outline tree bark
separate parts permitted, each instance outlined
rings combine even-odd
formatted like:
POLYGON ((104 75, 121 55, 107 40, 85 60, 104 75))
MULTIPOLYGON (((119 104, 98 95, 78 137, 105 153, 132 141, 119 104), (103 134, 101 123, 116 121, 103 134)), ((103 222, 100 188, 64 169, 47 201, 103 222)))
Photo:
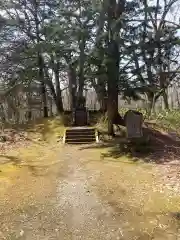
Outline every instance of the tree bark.
POLYGON ((107 25, 108 31, 108 38, 106 42, 107 44, 107 65, 108 87, 108 134, 112 136, 115 136, 114 132, 113 125, 114 120, 118 114, 118 93, 119 73, 119 64, 120 60, 119 45, 118 41, 120 28, 121 28, 121 25, 119 24, 114 27, 114 24, 116 20, 120 18, 120 17, 124 11, 124 7, 125 3, 123 0, 109 0, 108 3, 107 13, 108 15, 108 21, 107 25))
POLYGON ((48 113, 47 98, 46 94, 47 94, 46 88, 44 80, 44 64, 42 56, 41 46, 40 45, 41 41, 40 37, 39 22, 38 14, 39 2, 36 0, 34 0, 33 5, 34 3, 34 18, 35 22, 36 36, 37 39, 36 40, 39 47, 37 55, 37 62, 39 70, 39 79, 41 87, 42 100, 43 108, 43 115, 45 118, 48 117, 48 113))
POLYGON ((107 112, 107 92, 105 84, 103 80, 104 79, 98 79, 97 85, 96 82, 93 87, 94 87, 97 97, 100 107, 100 111, 104 113, 107 112))
POLYGON ((49 88, 53 99, 56 106, 57 113, 60 114, 64 111, 62 99, 61 92, 61 88, 60 91, 59 99, 60 99, 58 102, 58 100, 54 85, 51 78, 48 73, 47 69, 45 67, 44 70, 46 79, 46 83, 49 88), (62 103, 62 108, 61 106, 62 103), (60 104, 59 102, 60 101, 60 104))
POLYGON ((41 90, 42 96, 43 110, 43 114, 44 118, 47 118, 48 116, 48 111, 47 100, 46 91, 46 87, 43 81, 41 83, 41 90))
POLYGON ((176 90, 176 99, 178 108, 180 108, 180 103, 178 90, 176 90))
POLYGON ((100 111, 104 112, 103 113, 107 112, 107 93, 106 86, 107 80, 105 74, 105 70, 103 66, 102 68, 102 62, 98 67, 98 76, 99 74, 97 81, 97 85, 96 83, 95 89, 97 96, 100 106, 100 111))
POLYGON ((54 68, 55 76, 56 92, 56 104, 57 110, 59 114, 62 114, 64 111, 63 107, 62 94, 60 86, 59 77, 59 61, 56 65, 55 70, 54 68))
POLYGON ((41 88, 42 100, 43 110, 43 114, 44 118, 47 118, 48 116, 48 112, 47 99, 47 95, 46 95, 47 93, 45 84, 44 80, 44 76, 43 69, 44 68, 43 63, 42 57, 40 53, 38 51, 38 61, 39 73, 39 77, 41 88))
POLYGON ((102 113, 106 113, 107 111, 107 98, 105 92, 104 94, 100 93, 97 94, 99 105, 100 103, 100 110, 102 113))
POLYGON ((118 45, 116 41, 111 40, 111 41, 108 46, 108 62, 107 66, 108 84, 108 100, 107 104, 108 120, 108 133, 110 136, 114 136, 113 122, 118 112, 118 90, 119 70, 119 49, 118 45))
POLYGON ((164 103, 164 105, 166 110, 170 110, 169 109, 168 96, 166 91, 165 88, 162 94, 164 103))
POLYGON ((155 105, 155 97, 154 93, 150 92, 152 93, 149 93, 147 94, 148 98, 147 109, 147 113, 148 117, 150 117, 152 113, 153 111, 154 113, 155 105))
POLYGON ((70 106, 71 112, 76 106, 76 101, 77 85, 76 72, 72 64, 69 64, 68 69, 69 86, 70 102, 70 106))
POLYGON ((79 67, 79 71, 78 80, 79 78, 78 98, 82 99, 81 98, 83 97, 84 85, 85 84, 84 71, 85 55, 85 37, 82 32, 82 35, 80 36, 79 45, 80 54, 79 67))

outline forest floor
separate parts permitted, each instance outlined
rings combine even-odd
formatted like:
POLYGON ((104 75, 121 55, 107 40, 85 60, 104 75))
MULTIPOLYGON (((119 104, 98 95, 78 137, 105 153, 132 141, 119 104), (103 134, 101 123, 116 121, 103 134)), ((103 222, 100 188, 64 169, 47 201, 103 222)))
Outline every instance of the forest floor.
POLYGON ((50 119, 35 125, 30 125, 27 130, 23 126, 14 132, 14 136, 21 136, 21 140, 6 144, 1 148, 0 165, 0 239, 13 240, 17 239, 32 240, 60 240, 97 239, 148 240, 153 239, 162 240, 180 240, 180 204, 179 169, 179 140, 164 132, 146 129, 153 140, 153 151, 146 151, 142 154, 133 151, 126 153, 124 143, 116 142, 108 142, 98 145, 76 146, 64 146, 57 140, 61 137, 64 130, 57 120, 50 119))

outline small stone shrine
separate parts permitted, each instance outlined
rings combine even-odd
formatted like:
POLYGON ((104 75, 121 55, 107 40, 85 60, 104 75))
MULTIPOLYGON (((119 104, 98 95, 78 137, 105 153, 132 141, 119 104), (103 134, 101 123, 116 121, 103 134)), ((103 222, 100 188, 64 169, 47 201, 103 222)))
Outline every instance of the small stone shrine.
POLYGON ((88 112, 85 106, 85 101, 86 101, 85 97, 80 97, 82 98, 79 98, 77 102, 76 107, 73 112, 73 125, 76 126, 87 126, 88 124, 88 112))
POLYGON ((130 110, 125 114, 125 123, 127 131, 127 138, 139 138, 143 136, 142 127, 143 121, 143 117, 142 113, 136 111, 130 110))

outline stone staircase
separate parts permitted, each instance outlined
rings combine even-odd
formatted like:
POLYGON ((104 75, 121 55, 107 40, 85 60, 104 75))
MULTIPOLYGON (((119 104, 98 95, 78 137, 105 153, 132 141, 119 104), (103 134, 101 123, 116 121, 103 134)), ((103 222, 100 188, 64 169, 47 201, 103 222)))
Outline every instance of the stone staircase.
POLYGON ((81 127, 74 127, 67 129, 65 132, 63 140, 63 143, 70 144, 88 144, 98 142, 98 135, 95 128, 81 127))

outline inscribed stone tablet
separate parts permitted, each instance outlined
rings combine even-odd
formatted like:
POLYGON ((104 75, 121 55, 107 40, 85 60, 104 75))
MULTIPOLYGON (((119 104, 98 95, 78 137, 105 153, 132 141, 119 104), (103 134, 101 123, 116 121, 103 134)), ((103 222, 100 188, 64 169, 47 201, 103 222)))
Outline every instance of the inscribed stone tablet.
POLYGON ((126 114, 126 120, 125 120, 127 131, 127 137, 130 138, 138 138, 142 137, 143 133, 142 135, 142 129, 143 117, 141 113, 134 112, 130 110, 126 114))

